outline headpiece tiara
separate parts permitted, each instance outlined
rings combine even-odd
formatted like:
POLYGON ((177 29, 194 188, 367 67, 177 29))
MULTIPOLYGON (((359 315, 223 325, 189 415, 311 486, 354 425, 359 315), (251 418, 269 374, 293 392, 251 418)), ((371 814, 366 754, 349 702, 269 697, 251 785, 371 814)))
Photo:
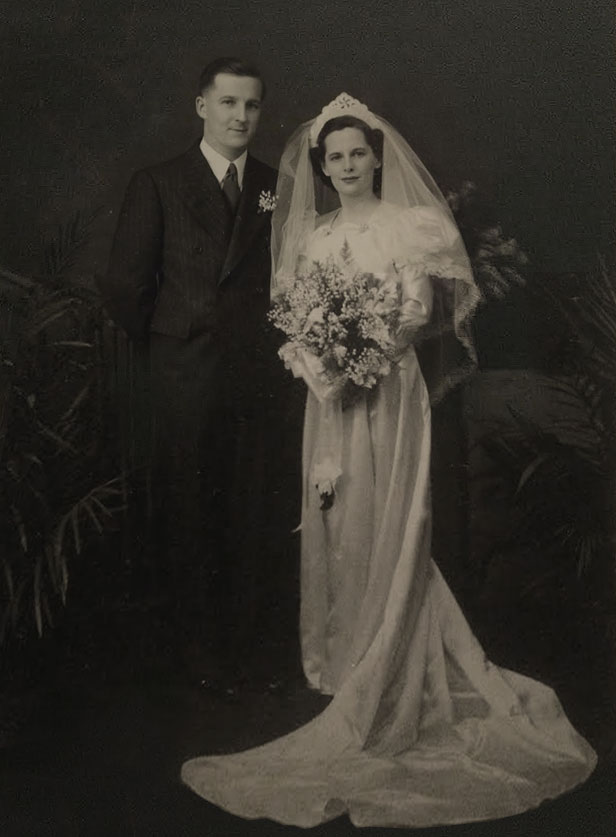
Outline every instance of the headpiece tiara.
POLYGON ((334 100, 324 107, 321 112, 315 119, 311 127, 309 137, 311 147, 315 146, 320 132, 325 123, 333 118, 346 115, 354 116, 362 120, 371 127, 376 127, 377 123, 374 114, 362 103, 352 97, 344 92, 337 96, 334 100))

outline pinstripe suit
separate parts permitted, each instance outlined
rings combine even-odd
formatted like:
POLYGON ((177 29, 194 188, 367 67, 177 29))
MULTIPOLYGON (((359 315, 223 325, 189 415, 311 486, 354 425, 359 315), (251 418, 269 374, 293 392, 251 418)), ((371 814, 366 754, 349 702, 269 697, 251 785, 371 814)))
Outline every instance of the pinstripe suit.
POLYGON ((204 614, 207 632, 227 614, 255 612, 251 591, 257 522, 251 527, 247 521, 254 518, 246 488, 263 479, 267 462, 255 459, 254 451, 265 451, 270 443, 264 437, 269 432, 261 419, 279 373, 272 341, 264 325, 269 300, 270 246, 270 213, 258 211, 260 191, 276 192, 276 171, 248 155, 238 212, 234 220, 214 175, 196 143, 188 152, 172 160, 137 172, 128 186, 110 256, 109 268, 102 289, 109 313, 132 338, 149 340, 155 416, 158 430, 158 483, 161 488, 161 509, 166 522, 165 554, 175 571, 180 607, 191 632, 204 614), (204 600, 202 593, 213 588, 214 578, 222 579, 220 588, 226 597, 216 618, 207 618, 216 610, 212 600, 204 600), (228 567, 236 567, 230 577, 228 567))
POLYGON ((269 245, 269 213, 260 213, 257 205, 261 190, 275 192, 277 172, 249 155, 247 160, 242 193, 235 222, 231 218, 219 185, 197 144, 180 157, 138 172, 130 182, 121 212, 112 250, 104 292, 109 311, 132 338, 144 338, 148 331, 184 339, 207 333, 224 338, 229 328, 243 324, 244 328, 233 336, 251 342, 254 324, 250 322, 250 310, 257 308, 255 321, 259 321, 268 299, 270 262, 269 245))

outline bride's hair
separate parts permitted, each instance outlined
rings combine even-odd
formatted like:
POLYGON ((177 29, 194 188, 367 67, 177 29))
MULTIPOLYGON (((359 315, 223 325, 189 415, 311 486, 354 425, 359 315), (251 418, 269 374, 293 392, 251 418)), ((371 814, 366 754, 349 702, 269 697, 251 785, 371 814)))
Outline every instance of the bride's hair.
MULTIPOLYGON (((325 160, 325 139, 332 133, 348 128, 355 128, 361 130, 368 145, 372 150, 379 162, 383 160, 383 132, 377 128, 372 128, 364 121, 354 116, 348 115, 342 115, 331 119, 326 122, 319 132, 315 146, 310 149, 310 158, 314 172, 328 187, 333 189, 330 178, 323 172, 322 166, 325 160)), ((373 191, 380 196, 382 177, 382 170, 380 166, 374 173, 373 191)))

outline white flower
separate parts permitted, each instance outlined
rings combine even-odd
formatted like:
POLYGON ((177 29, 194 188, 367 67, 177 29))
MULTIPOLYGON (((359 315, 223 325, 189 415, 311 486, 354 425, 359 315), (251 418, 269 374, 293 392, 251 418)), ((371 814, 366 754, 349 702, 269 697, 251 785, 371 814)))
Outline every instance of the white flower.
POLYGON ((307 317, 305 330, 309 330, 310 326, 317 323, 322 324, 324 323, 324 310, 322 306, 318 306, 311 310, 307 317))
POLYGON ((339 466, 337 466, 331 458, 327 457, 321 462, 314 465, 312 469, 312 480, 319 494, 329 494, 333 493, 336 483, 342 472, 339 466))
POLYGON ((278 196, 268 190, 263 190, 260 194, 258 203, 259 213, 272 212, 276 207, 278 200, 278 196))
POLYGON ((333 349, 333 353, 336 360, 339 364, 343 364, 342 363, 347 354, 348 350, 346 346, 340 345, 336 345, 333 349))

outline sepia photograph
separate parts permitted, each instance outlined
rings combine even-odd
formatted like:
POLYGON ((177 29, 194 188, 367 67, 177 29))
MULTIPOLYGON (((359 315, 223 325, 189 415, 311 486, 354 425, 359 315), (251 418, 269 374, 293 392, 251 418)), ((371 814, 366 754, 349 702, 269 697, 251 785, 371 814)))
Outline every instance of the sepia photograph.
POLYGON ((289 834, 463 837, 616 837, 616 326, 615 9, 607 0, 492 3, 482 0, 311 1, 24 0, 4 4, 1 59, 0 350, 0 832, 7 837, 272 837, 289 834))

